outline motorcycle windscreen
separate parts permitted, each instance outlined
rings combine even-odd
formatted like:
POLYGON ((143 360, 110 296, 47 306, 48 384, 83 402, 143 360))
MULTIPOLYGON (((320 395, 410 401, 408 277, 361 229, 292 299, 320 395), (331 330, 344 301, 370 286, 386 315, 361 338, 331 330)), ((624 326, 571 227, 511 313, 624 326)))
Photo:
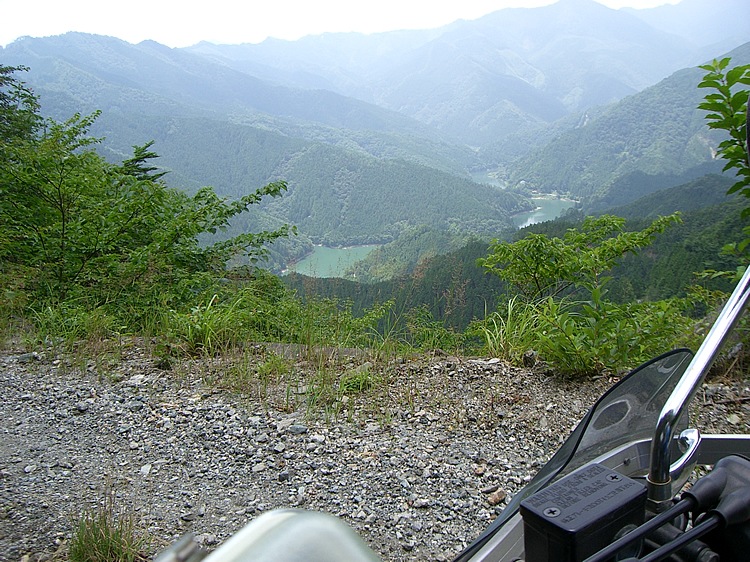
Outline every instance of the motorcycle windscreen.
MULTIPOLYGON (((515 495, 502 512, 479 537, 455 558, 454 562, 465 562, 474 554, 518 511, 521 501, 537 492, 555 480, 594 460, 603 454, 626 444, 652 438, 662 408, 693 358, 692 351, 685 349, 680 349, 665 354, 642 365, 632 371, 605 393, 587 413, 560 448, 529 483, 515 495)), ((688 426, 687 412, 677 423, 676 434, 688 426)))

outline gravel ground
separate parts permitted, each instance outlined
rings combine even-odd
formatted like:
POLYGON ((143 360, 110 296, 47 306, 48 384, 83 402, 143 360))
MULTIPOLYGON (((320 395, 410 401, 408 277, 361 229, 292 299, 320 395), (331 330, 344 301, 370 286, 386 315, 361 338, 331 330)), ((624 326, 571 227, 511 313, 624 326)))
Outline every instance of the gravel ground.
MULTIPOLYGON (((269 364, 270 351, 259 347, 235 357, 180 362, 163 371, 142 342, 131 341, 95 353, 96 361, 65 358, 50 351, 33 354, 9 351, 0 353, 0 415, 4 421, 0 433, 0 561, 64 559, 67 542, 78 516, 113 497, 117 511, 132 515, 136 526, 150 537, 152 554, 190 531, 210 550, 262 513, 277 507, 298 507, 335 514, 353 527, 384 560, 450 560, 494 518, 508 499, 536 473, 599 395, 615 381, 604 377, 584 384, 558 381, 541 368, 517 369, 491 358, 475 359, 435 356, 393 362, 380 367, 363 359, 344 358, 335 361, 288 359, 286 372, 269 376, 262 367, 269 364), (243 374, 246 393, 231 392, 224 387, 237 386, 238 374, 243 374), (352 381, 365 381, 372 386, 353 392, 352 381), (350 394, 334 392, 346 380, 350 394)), ((748 385, 729 381, 706 384, 699 398, 704 403, 699 428, 740 434, 748 430, 748 385)))

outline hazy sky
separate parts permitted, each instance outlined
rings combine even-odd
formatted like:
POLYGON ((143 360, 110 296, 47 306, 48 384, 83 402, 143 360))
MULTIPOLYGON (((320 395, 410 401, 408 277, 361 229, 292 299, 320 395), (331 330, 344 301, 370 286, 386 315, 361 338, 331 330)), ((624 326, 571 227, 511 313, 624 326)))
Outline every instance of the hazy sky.
MULTIPOLYGON (((116 3, 99 0, 0 0, 0 45, 6 45, 21 36, 41 37, 75 31, 114 36, 135 44, 147 38, 172 47, 188 46, 203 40, 220 43, 260 42, 268 36, 292 40, 307 35, 328 32, 351 31, 367 33, 400 29, 418 29, 438 27, 459 19, 473 19, 506 7, 535 7, 554 3, 554 0, 463 0, 442 2, 419 0, 378 0, 371 2, 347 0, 131 0, 116 3)), ((614 9, 626 6, 640 8, 678 2, 680 0, 596 0, 614 9)))

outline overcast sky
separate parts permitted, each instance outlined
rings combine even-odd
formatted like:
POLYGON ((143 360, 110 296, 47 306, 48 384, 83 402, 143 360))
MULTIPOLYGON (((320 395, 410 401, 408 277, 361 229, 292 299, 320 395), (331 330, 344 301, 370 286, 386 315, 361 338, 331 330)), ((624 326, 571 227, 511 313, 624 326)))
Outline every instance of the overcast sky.
MULTIPOLYGON (((0 45, 6 45, 21 36, 41 37, 75 31, 113 36, 135 44, 147 38, 172 47, 184 47, 204 40, 216 43, 257 43, 268 37, 294 40, 306 35, 328 32, 353 31, 367 33, 400 29, 420 29, 437 27, 461 19, 474 19, 505 7, 536 7, 554 3, 554 0, 458 0, 454 1, 398 0, 378 0, 369 2, 350 0, 130 0, 115 3, 99 0, 0 0, 0 45)), ((614 9, 625 6, 641 8, 676 2, 680 0, 596 0, 614 9)))

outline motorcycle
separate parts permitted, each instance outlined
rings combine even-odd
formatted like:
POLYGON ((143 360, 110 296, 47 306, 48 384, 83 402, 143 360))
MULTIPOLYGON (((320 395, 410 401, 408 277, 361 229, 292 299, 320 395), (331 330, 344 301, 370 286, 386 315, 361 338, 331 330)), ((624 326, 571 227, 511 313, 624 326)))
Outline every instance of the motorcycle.
MULTIPOLYGON (((689 425, 689 405, 747 306, 750 295, 750 272, 748 268, 696 353, 681 348, 649 361, 623 378, 596 402, 561 447, 480 536, 455 558, 454 562, 659 562, 738 562, 750 560, 750 435, 705 435, 689 425), (696 466, 714 467, 700 478, 694 478, 696 466)), ((261 515, 211 553, 204 553, 188 535, 158 556, 157 562, 210 562, 289 561, 374 562, 380 559, 351 528, 331 515, 300 510, 280 509, 261 515)))

